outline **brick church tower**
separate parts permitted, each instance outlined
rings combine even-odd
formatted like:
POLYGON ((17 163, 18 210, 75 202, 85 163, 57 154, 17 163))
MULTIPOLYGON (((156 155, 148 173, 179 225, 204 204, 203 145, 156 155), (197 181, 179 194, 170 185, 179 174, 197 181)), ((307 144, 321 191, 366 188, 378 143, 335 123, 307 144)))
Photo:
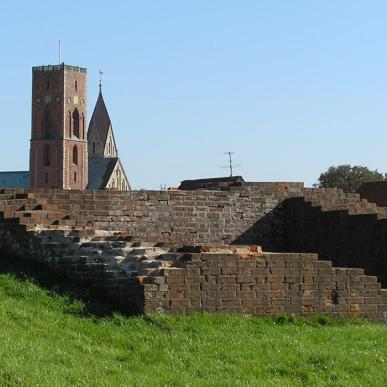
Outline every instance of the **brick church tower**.
POLYGON ((88 182, 88 151, 86 127, 87 85, 87 69, 78 67, 62 64, 58 65, 32 67, 32 114, 30 160, 30 188, 55 188, 84 190, 88 182))

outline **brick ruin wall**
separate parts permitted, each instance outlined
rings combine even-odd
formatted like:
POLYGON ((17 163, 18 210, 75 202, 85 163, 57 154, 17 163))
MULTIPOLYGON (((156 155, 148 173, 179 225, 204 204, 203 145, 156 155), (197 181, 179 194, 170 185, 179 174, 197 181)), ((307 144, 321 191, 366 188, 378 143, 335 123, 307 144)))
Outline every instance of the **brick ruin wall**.
POLYGON ((306 251, 319 254, 320 258, 331 260, 335 266, 364 268, 367 274, 377 276, 383 286, 387 288, 387 218, 384 212, 387 208, 381 208, 376 211, 365 211, 365 213, 355 213, 341 207, 337 209, 324 208, 321 204, 315 207, 309 202, 305 202, 304 198, 291 198, 286 203, 285 232, 284 250, 290 252, 306 251))
POLYGON ((62 209, 71 214, 70 218, 82 226, 89 225, 100 230, 123 231, 147 241, 172 243, 177 245, 218 243, 227 244, 259 244, 267 251, 281 251, 284 247, 284 202, 285 198, 302 196, 303 183, 251 183, 230 192, 210 191, 149 191, 115 192, 92 191, 84 192, 58 191, 54 190, 50 193, 35 191, 35 198, 42 198, 58 205, 62 209))
POLYGON ((72 278, 86 283, 109 300, 128 311, 143 312, 162 310, 173 313, 199 311, 262 314, 292 313, 299 314, 322 313, 346 315, 361 315, 379 321, 387 318, 387 302, 385 292, 377 281, 385 280, 387 248, 387 238, 383 238, 385 209, 379 209, 353 195, 346 195, 336 190, 319 190, 305 189, 301 183, 247 183, 242 187, 228 187, 226 191, 189 191, 85 192, 52 190, 27 192, 5 191, 0 207, 4 214, 0 227, 0 248, 4 251, 31 258, 37 257, 55 270, 67 273, 72 278), (162 242, 165 246, 199 245, 261 245, 264 253, 209 253, 184 254, 184 262, 177 255, 164 267, 159 261, 157 270, 147 268, 134 275, 111 258, 116 254, 126 255, 133 247, 119 253, 115 252, 123 244, 127 247, 134 236, 137 244, 162 242), (108 235, 101 239, 105 247, 97 253, 92 249, 79 250, 97 238, 92 237, 96 229, 108 235), (332 268, 329 262, 320 261, 308 252, 318 252, 321 258, 334 261, 334 266, 341 265, 342 269, 332 268), (268 252, 307 252, 304 254, 273 254, 268 252), (359 257, 351 243, 362 250, 363 261, 359 257), (101 259, 109 250, 115 250, 108 259, 101 259), (370 219, 379 222, 370 227, 370 219))
POLYGON ((186 261, 184 268, 170 268, 163 271, 162 276, 148 277, 144 286, 145 302, 145 311, 167 311, 173 313, 207 312, 212 313, 233 313, 255 315, 268 315, 291 314, 299 315, 326 314, 338 316, 363 316, 374 321, 385 321, 387 310, 387 290, 382 290, 375 276, 365 276, 362 269, 333 268, 330 261, 319 261, 316 254, 262 253, 237 254, 220 252, 201 252, 183 257, 186 261))

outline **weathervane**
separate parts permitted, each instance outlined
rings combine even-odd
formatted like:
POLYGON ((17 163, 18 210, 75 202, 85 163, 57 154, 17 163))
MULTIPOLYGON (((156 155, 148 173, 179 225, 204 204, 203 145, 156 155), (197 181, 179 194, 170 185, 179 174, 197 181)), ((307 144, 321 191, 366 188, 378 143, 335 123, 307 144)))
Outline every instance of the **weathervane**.
POLYGON ((99 72, 99 87, 100 91, 102 87, 102 75, 104 74, 100 69, 99 72))

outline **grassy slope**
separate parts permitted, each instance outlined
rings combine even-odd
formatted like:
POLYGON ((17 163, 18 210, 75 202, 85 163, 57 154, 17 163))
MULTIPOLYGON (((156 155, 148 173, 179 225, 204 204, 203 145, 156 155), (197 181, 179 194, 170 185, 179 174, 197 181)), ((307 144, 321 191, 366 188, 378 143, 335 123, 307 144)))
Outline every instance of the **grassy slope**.
POLYGON ((387 326, 358 321, 297 319, 292 321, 242 317, 195 315, 187 317, 156 316, 127 318, 119 315, 108 317, 94 317, 86 314, 84 304, 49 292, 30 281, 22 281, 9 274, 1 274, 0 279, 0 385, 54 386, 77 385, 109 386, 136 385, 140 386, 167 385, 202 385, 206 386, 245 385, 342 385, 353 386, 358 385, 387 386, 387 326))

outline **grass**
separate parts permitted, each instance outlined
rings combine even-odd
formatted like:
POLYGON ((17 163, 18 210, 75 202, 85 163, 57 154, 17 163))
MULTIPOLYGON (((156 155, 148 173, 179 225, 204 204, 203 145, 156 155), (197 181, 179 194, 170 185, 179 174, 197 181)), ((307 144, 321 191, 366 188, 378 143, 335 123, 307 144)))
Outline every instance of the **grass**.
POLYGON ((2 273, 0 277, 0 386, 227 386, 362 386, 387 386, 387 326, 356 320, 331 319, 325 317, 307 318, 260 318, 220 315, 163 316, 159 315, 128 317, 117 314, 99 316, 88 309, 88 304, 43 287, 33 281, 19 278, 14 274, 2 273))

